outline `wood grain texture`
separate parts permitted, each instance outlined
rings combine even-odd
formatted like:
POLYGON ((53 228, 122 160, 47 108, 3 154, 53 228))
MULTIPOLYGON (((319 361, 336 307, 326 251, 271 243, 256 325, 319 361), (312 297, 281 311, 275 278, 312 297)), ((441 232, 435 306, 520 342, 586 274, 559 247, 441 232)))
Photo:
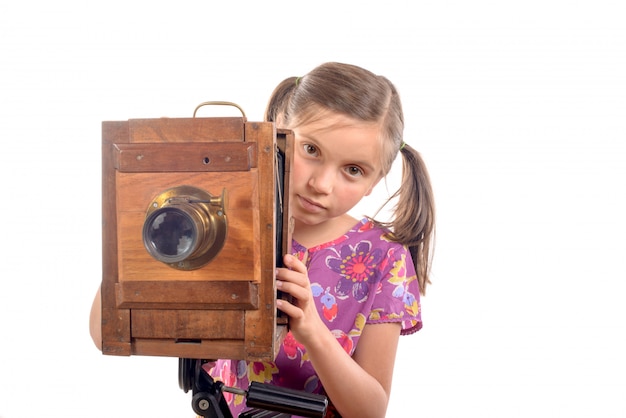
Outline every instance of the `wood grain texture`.
MULTIPOLYGON (((273 123, 248 122, 241 118, 162 118, 104 122, 102 143, 103 245, 102 315, 103 353, 111 355, 144 355, 210 359, 227 358, 272 361, 287 330, 287 321, 278 317, 276 308, 275 267, 277 251, 288 251, 288 244, 276 250, 276 160, 277 134, 273 123), (152 258, 143 245, 143 226, 149 206, 162 191, 182 185, 191 186, 218 197, 225 189, 227 230, 223 248, 209 263, 195 270, 178 270, 152 258)), ((284 222, 283 235, 290 240, 289 222, 284 222)), ((281 133, 280 148, 285 149, 285 133, 281 133)))

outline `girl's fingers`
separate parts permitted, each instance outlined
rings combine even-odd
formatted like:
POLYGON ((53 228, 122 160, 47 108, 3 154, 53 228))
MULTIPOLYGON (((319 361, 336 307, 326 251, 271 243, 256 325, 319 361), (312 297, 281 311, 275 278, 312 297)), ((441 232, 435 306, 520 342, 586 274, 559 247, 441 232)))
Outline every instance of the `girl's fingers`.
POLYGON ((294 283, 304 288, 309 288, 309 283, 306 266, 297 259, 297 258, 287 255, 289 256, 285 256, 285 267, 276 269, 276 279, 294 283))
POLYGON ((309 292, 308 288, 304 287, 299 283, 294 282, 290 281, 286 278, 280 277, 276 281, 277 289, 289 294, 293 297, 299 300, 303 300, 307 298, 309 292))
POLYGON ((278 280, 282 280, 286 282, 290 282, 300 284, 298 285, 304 286, 307 280, 307 276, 301 273, 291 270, 284 268, 278 268, 276 271, 276 277, 278 280))
POLYGON ((292 255, 288 254, 287 254, 283 257, 283 261, 285 265, 285 267, 303 274, 308 272, 307 271, 306 266, 296 257, 292 255))
POLYGON ((277 299, 276 304, 277 304, 277 308, 292 318, 298 318, 302 316, 302 310, 285 300, 279 299, 277 299))

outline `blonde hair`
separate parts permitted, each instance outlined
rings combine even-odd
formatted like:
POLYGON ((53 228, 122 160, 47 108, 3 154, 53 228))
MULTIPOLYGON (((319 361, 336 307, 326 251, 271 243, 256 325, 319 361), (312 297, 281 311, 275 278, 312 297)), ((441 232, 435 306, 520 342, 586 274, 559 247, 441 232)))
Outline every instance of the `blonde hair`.
POLYGON ((380 208, 397 198, 390 222, 380 222, 371 218, 377 225, 389 229, 389 239, 407 246, 414 262, 421 292, 425 294, 426 287, 430 282, 430 268, 434 245, 435 217, 434 197, 428 172, 419 152, 406 144, 403 139, 404 119, 400 97, 394 85, 386 78, 354 65, 330 62, 317 67, 302 77, 290 77, 282 81, 274 90, 268 102, 265 113, 265 120, 275 122, 279 127, 290 128, 320 117, 320 108, 366 122, 378 123, 382 128, 382 176, 387 175, 399 152, 403 157, 402 182, 400 187, 380 208))

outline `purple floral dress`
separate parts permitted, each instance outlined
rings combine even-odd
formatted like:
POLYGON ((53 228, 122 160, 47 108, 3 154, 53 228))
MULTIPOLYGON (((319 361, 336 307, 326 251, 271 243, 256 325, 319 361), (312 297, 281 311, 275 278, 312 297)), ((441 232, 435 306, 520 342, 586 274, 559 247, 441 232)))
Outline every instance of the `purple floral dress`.
MULTIPOLYGON (((293 241, 293 253, 307 265, 309 278, 319 314, 346 352, 353 354, 364 326, 368 324, 398 322, 402 324, 402 335, 414 333, 422 327, 418 283, 411 257, 406 247, 385 238, 386 231, 377 227, 369 219, 363 219, 344 235, 330 242, 308 249, 293 241)), ((274 362, 248 362, 241 360, 218 360, 210 372, 213 377, 228 386, 247 389, 252 380, 314 393, 324 393, 323 388, 311 364, 305 349, 289 332, 274 362)), ((245 398, 241 395, 224 393, 235 418, 246 408, 245 398)))

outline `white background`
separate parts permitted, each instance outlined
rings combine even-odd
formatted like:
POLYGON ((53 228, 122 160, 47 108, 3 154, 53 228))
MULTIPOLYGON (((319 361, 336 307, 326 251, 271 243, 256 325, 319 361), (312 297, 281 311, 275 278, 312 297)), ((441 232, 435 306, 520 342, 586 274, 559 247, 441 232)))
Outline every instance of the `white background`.
MULTIPOLYGON (((101 276, 101 121, 149 117, 190 117, 196 105, 207 100, 231 100, 245 108, 249 120, 260 120, 271 89, 285 77, 302 74, 326 60, 359 64, 393 80, 403 95, 406 118, 406 141, 422 152, 430 170, 437 198, 438 230, 432 286, 423 302, 424 330, 401 340, 389 417, 626 417, 626 328, 624 324, 626 143, 626 16, 618 1, 378 1, 254 2, 218 1, 86 2, 60 1, 3 2, 0 8, 0 173, 2 184, 0 291, 0 417, 193 417, 189 396, 178 387, 176 359, 102 356, 88 336, 88 312, 101 276)), ((363 204, 370 213, 386 190, 363 204)))

